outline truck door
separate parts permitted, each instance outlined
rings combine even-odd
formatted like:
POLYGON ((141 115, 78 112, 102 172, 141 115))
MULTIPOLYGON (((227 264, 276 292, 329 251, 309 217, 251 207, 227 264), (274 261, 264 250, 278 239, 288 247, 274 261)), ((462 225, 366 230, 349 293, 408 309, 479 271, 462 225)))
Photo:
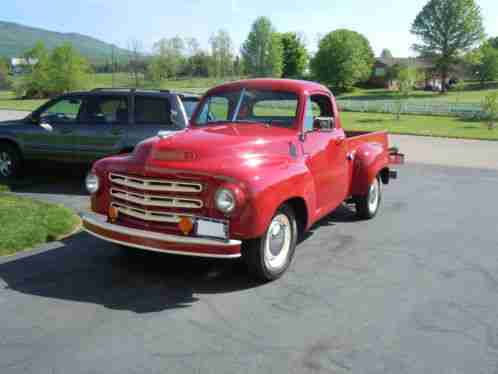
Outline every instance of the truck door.
POLYGON ((305 119, 304 123, 305 139, 303 145, 304 151, 308 158, 307 163, 315 182, 316 200, 317 215, 322 216, 339 206, 347 197, 348 186, 347 159, 346 161, 347 148, 344 131, 335 127, 335 119, 331 99, 327 96, 323 94, 318 94, 309 96, 307 101, 305 119), (325 128, 317 127, 315 121, 317 117, 330 118, 331 128, 325 128))

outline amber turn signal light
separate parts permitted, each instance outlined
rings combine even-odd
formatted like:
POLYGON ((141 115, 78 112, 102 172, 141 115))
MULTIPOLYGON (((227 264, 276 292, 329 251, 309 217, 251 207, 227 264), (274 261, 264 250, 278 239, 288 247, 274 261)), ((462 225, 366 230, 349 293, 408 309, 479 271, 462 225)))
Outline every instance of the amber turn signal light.
POLYGON ((182 217, 179 222, 178 225, 179 228, 185 236, 191 233, 193 229, 193 223, 191 219, 187 217, 182 217))
POLYGON ((110 223, 114 223, 117 221, 119 214, 119 212, 117 208, 113 206, 110 206, 108 212, 108 218, 110 223))

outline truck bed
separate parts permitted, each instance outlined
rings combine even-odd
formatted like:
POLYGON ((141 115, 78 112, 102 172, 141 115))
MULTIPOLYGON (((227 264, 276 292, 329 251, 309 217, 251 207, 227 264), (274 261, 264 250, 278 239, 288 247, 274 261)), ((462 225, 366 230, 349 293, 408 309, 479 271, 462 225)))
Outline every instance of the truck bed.
POLYGON ((389 147, 389 142, 388 135, 387 131, 368 132, 364 131, 347 131, 345 132, 347 139, 349 151, 355 150, 361 145, 365 143, 375 143, 380 144, 387 150, 389 147))

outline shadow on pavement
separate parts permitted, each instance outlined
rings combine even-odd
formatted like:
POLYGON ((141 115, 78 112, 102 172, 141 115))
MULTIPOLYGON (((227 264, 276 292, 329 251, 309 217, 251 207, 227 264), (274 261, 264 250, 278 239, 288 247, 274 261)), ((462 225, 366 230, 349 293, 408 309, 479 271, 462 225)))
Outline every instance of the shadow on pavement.
POLYGON ((312 226, 308 232, 307 232, 300 238, 299 243, 301 243, 307 240, 312 237, 317 230, 323 227, 327 227, 334 226, 338 223, 348 223, 357 222, 358 220, 355 214, 355 210, 351 207, 346 204, 342 204, 334 211, 330 214, 326 216, 312 226))
POLYGON ((39 165, 31 164, 27 166, 24 176, 8 184, 10 191, 22 193, 49 194, 58 194, 79 196, 83 196, 87 195, 84 185, 84 180, 89 167, 81 165, 67 166, 69 165, 49 165, 45 164, 39 165))
POLYGON ((210 260, 123 249, 93 238, 84 232, 65 241, 63 247, 16 259, 0 264, 0 278, 5 282, 8 289, 29 295, 101 305, 107 308, 118 310, 127 310, 137 313, 147 313, 158 312, 169 309, 189 307, 198 300, 194 294, 205 294, 228 293, 256 287, 261 285, 252 281, 243 263, 239 260, 210 260))

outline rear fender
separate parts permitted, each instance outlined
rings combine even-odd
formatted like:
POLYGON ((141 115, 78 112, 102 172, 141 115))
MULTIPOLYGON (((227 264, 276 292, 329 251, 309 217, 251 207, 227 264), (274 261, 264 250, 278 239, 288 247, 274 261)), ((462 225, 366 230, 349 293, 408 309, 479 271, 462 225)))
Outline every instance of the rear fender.
POLYGON ((389 155, 386 149, 381 144, 375 143, 365 143, 356 150, 353 168, 352 187, 351 196, 361 196, 367 194, 370 185, 383 169, 387 167, 389 163, 389 155))

